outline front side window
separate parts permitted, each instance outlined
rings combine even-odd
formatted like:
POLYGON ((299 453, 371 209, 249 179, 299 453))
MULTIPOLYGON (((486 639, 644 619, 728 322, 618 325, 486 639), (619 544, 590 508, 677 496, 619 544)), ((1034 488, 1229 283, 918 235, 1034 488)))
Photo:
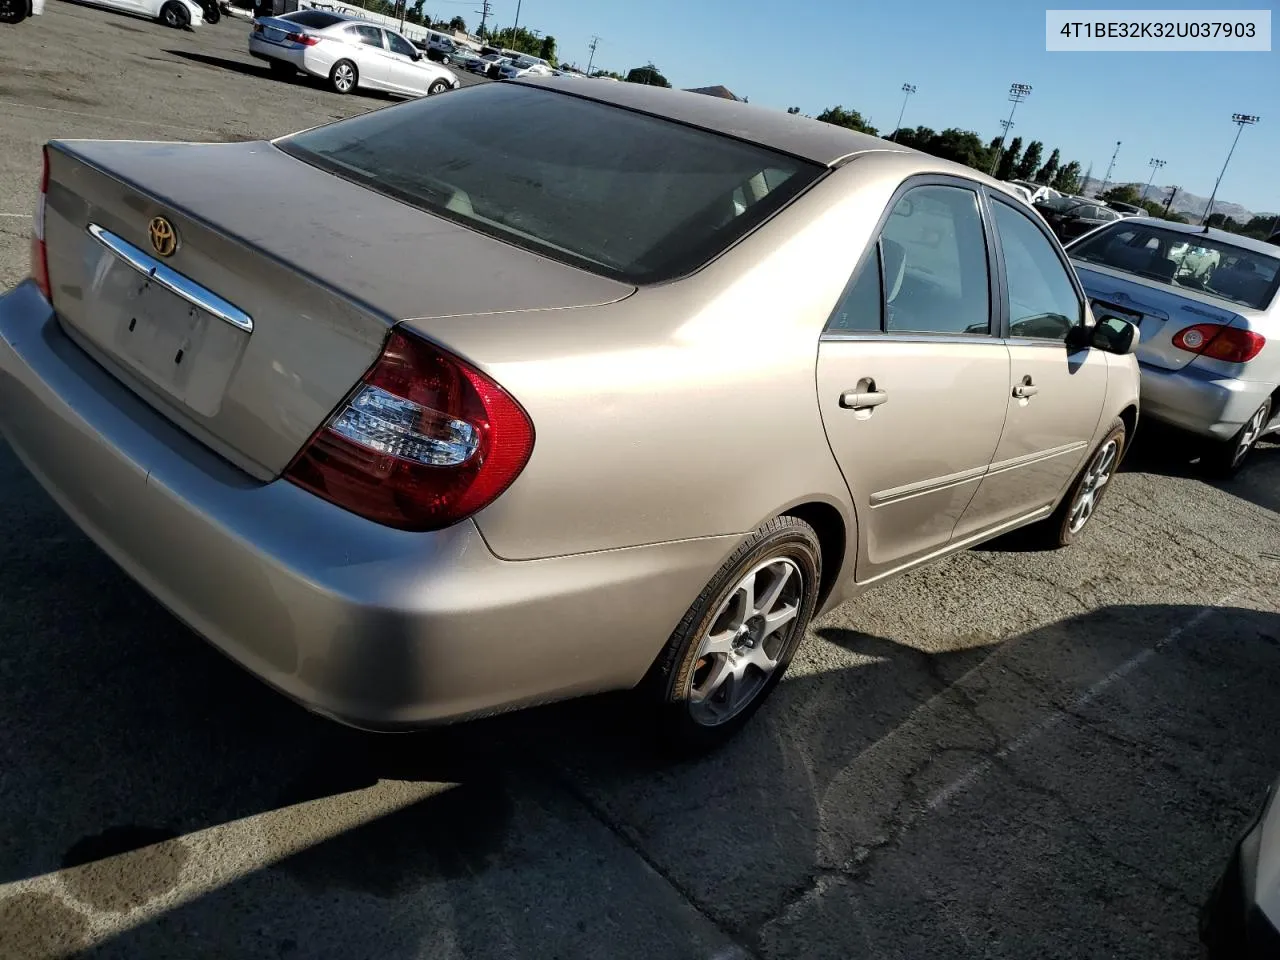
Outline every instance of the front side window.
POLYGON ((365 25, 357 25, 349 31, 357 42, 380 49, 383 49, 382 36, 382 31, 377 28, 365 25))
POLYGON ((1047 238, 1028 217, 1005 203, 997 201, 993 203, 995 225, 1004 257, 1006 287, 1009 301, 1010 336, 1064 341, 1070 329, 1081 320, 1082 304, 1065 266, 1047 238))
POLYGON ((771 216, 823 173, 822 166, 731 138, 575 96, 514 84, 487 84, 465 88, 448 97, 430 97, 371 112, 276 141, 277 146, 294 157, 377 192, 535 252, 631 283, 651 283, 681 275, 707 262, 771 216))
POLYGON ((1204 234, 1170 230, 1157 225, 1137 225, 1122 221, 1070 246, 1068 255, 1084 264, 1094 264, 1174 286, 1194 290, 1225 301, 1263 311, 1273 301, 1280 286, 1280 256, 1254 252, 1204 234))
POLYGON ((416 52, 412 45, 400 35, 388 31, 386 34, 390 50, 395 53, 402 55, 411 59, 415 58, 416 52))
POLYGON ((990 332, 989 270, 983 226, 977 192, 962 187, 931 185, 912 188, 901 197, 883 230, 880 243, 886 332, 959 334, 990 332))

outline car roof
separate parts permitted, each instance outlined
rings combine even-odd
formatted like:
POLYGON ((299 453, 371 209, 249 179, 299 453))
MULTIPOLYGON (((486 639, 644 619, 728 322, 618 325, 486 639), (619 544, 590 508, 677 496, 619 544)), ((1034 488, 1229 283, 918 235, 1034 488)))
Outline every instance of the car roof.
POLYGON ((1245 250, 1274 258, 1278 255, 1275 245, 1265 241, 1215 228, 1206 229, 1202 226, 1175 222, 1152 217, 1132 217, 1124 219, 1126 223, 1138 223, 1162 228, 1172 232, 1204 237, 1245 250))
MULTIPOLYGON (((832 166, 857 154, 875 151, 920 156, 919 152, 870 135, 821 121, 755 105, 685 91, 633 83, 604 83, 585 85, 572 77, 523 77, 513 82, 614 105, 683 123, 750 142, 824 165, 832 166)), ((931 157, 930 160, 989 185, 999 185, 997 181, 972 168, 931 157)))

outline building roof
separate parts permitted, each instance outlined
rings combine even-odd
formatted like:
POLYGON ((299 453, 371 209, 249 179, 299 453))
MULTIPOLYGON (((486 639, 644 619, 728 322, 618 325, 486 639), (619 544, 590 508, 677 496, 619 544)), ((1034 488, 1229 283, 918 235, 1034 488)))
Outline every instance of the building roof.
POLYGON ((713 86, 696 88, 687 88, 685 92, 697 93, 729 100, 739 101, 742 100, 721 84, 713 86))
POLYGON ((632 83, 607 83, 584 78, 536 77, 503 82, 541 87, 666 118, 764 146, 824 165, 832 165, 855 154, 871 151, 916 152, 876 137, 824 122, 735 100, 728 100, 686 91, 632 83))

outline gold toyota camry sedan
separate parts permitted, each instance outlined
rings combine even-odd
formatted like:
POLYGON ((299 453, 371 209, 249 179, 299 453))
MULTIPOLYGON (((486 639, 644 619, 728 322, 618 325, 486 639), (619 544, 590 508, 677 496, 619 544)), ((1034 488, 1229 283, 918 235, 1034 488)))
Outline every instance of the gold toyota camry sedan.
POLYGON ((357 727, 391 730, 478 716, 599 691, 635 688, 657 731, 679 746, 709 748, 739 729, 782 677, 813 616, 894 575, 1022 526, 1055 547, 1081 536, 1135 429, 1139 392, 1133 325, 1092 313, 1063 250, 1031 208, 976 171, 817 121, 699 95, 635 85, 552 78, 490 84, 390 107, 271 141, 227 144, 57 141, 47 144, 29 279, 0 299, 0 427, 16 454, 72 519, 133 578, 208 641, 271 685, 315 711, 357 727))

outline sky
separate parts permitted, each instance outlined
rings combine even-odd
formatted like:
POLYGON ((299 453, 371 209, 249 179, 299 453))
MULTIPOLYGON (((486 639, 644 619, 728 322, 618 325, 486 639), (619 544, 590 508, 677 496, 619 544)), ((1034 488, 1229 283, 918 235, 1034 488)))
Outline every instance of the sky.
MULTIPOLYGON (((559 58, 586 67, 592 35, 600 36, 594 64, 621 73, 650 61, 679 89, 722 84, 755 104, 781 109, 794 105, 811 116, 834 104, 858 110, 885 134, 892 131, 903 103, 902 84, 915 83, 902 124, 971 129, 988 141, 1000 133, 999 121, 1009 116, 1008 89, 1013 82, 1032 85, 1032 95, 1017 108, 1010 137, 1044 141, 1046 159, 1054 146, 1102 179, 1118 140, 1121 144, 1111 181, 1147 182, 1152 157, 1167 161, 1156 175, 1155 186, 1175 185, 1207 199, 1226 159, 1236 130, 1232 113, 1261 115, 1260 123, 1244 129, 1217 196, 1257 212, 1280 212, 1280 48, 1273 21, 1273 52, 1201 53, 1051 53, 1045 51, 1045 9, 1126 9, 1140 4, 1059 1, 1040 5, 972 0, 929 0, 868 4, 821 0, 799 5, 760 0, 520 0, 519 24, 556 37, 559 58)), ((426 11, 436 18, 462 15, 471 30, 478 26, 480 0, 427 0, 426 11)), ((493 26, 510 26, 516 15, 517 0, 492 0, 493 26)), ((1162 9, 1212 9, 1209 0, 1195 4, 1163 0, 1162 9)), ((1235 2, 1233 8, 1270 9, 1263 3, 1235 2)))

